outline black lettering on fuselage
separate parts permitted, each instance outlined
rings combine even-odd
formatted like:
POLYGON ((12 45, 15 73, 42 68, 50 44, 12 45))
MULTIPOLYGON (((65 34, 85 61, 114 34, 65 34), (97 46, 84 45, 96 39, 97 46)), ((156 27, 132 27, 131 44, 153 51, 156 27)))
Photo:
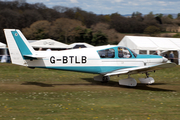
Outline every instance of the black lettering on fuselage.
POLYGON ((59 63, 60 62, 64 64, 70 63, 73 64, 73 63, 78 64, 82 64, 80 63, 84 64, 87 63, 87 57, 85 56, 62 56, 62 58, 56 58, 53 56, 50 57, 50 61, 53 65, 54 64, 57 62, 59 63))
POLYGON ((53 64, 55 64, 55 57, 53 56, 50 58, 50 62, 53 64))
POLYGON ((71 63, 73 63, 73 60, 74 56, 69 56, 71 60, 71 63))
POLYGON ((68 63, 68 57, 67 56, 63 56, 63 63, 66 63, 64 64, 68 63))
POLYGON ((75 57, 75 62, 76 64, 80 64, 80 62, 78 62, 78 59, 76 55, 75 57))
POLYGON ((82 56, 82 61, 81 61, 84 65, 87 61, 87 57, 86 56, 82 56))

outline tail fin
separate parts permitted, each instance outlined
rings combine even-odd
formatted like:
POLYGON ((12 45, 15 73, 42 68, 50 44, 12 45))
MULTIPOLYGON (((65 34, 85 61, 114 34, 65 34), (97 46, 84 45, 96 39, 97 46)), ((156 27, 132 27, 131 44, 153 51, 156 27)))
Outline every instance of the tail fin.
POLYGON ((8 46, 11 59, 12 63, 15 64, 20 65, 27 66, 26 59, 25 61, 26 57, 25 56, 31 55, 35 52, 34 50, 25 37, 21 32, 20 30, 10 29, 4 29, 4 31, 6 39, 8 46))

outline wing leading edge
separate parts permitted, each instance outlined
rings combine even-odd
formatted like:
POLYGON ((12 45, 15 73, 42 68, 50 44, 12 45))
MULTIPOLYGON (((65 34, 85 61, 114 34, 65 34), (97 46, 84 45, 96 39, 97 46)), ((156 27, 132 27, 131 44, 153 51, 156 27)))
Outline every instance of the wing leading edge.
POLYGON ((168 68, 174 67, 177 65, 174 63, 163 63, 161 64, 149 66, 138 67, 132 68, 121 69, 113 71, 108 73, 104 73, 104 76, 120 75, 125 74, 133 74, 144 73, 154 71, 156 70, 168 68))

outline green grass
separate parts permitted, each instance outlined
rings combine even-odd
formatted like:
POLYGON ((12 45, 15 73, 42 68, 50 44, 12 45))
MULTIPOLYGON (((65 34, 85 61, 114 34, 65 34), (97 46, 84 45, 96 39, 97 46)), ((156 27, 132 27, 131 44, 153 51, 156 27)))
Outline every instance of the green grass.
MULTIPOLYGON (((119 78, 115 76, 111 77, 111 81, 108 83, 97 82, 93 80, 94 74, 81 73, 55 70, 41 69, 31 69, 10 64, 0 64, 0 120, 173 120, 179 120, 180 118, 180 66, 175 67, 170 69, 160 70, 155 73, 151 73, 150 76, 154 78, 156 82, 152 85, 144 85, 139 83, 136 87, 132 88, 120 86, 118 84, 118 80, 128 77, 126 76, 120 76, 119 78)), ((138 78, 146 76, 142 74, 132 75, 138 82, 138 78)))

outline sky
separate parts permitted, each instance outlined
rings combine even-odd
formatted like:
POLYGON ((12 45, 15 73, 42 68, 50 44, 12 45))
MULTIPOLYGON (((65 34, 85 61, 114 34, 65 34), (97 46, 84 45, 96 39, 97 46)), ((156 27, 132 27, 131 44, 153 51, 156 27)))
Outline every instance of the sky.
MULTIPOLYGON (((132 14, 133 12, 137 12, 137 11, 143 14, 147 14, 151 12, 153 12, 153 14, 164 13, 171 14, 175 14, 180 13, 180 0, 38 0, 39 3, 43 3, 44 4, 48 7, 51 8, 54 6, 58 5, 59 6, 63 6, 72 8, 73 7, 78 7, 88 12, 92 12, 96 14, 109 14, 116 13, 116 12, 122 15, 128 14, 132 14)), ((37 0, 26 0, 27 3, 37 3, 37 0)), ((7 1, 9 0, 5 0, 3 1, 7 1)), ((0 0, 2 1, 4 0, 0 0)))

